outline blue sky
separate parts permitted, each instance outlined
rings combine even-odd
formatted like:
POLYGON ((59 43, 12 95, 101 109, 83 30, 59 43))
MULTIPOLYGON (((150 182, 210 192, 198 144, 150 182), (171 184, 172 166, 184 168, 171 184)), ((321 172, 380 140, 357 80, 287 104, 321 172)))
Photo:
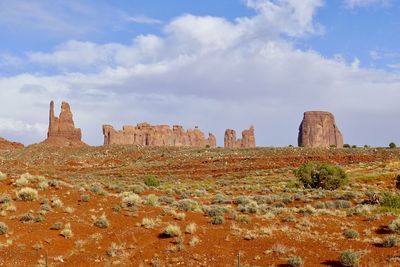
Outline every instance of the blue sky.
POLYGON ((238 132, 255 123, 258 144, 262 146, 295 144, 302 112, 308 110, 328 110, 334 113, 345 137, 345 142, 358 144, 385 145, 392 140, 400 143, 400 127, 392 123, 400 114, 396 99, 400 96, 400 6, 398 0, 342 0, 334 1, 312 0, 221 0, 183 1, 179 0, 85 1, 30 1, 0 0, 0 95, 2 102, 0 109, 0 135, 29 144, 43 139, 46 133, 48 101, 70 100, 76 119, 76 124, 83 129, 85 141, 91 144, 101 144, 101 124, 108 123, 119 127, 144 121, 167 124, 181 123, 187 128, 199 125, 201 129, 215 133, 221 145, 225 128, 235 128, 238 132))

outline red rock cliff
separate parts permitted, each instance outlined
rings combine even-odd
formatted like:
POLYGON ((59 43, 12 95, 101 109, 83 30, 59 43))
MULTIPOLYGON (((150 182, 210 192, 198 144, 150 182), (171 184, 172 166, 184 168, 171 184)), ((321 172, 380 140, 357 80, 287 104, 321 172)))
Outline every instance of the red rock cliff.
POLYGON ((203 132, 197 127, 194 129, 188 129, 186 132, 183 127, 175 124, 172 128, 167 125, 163 125, 153 126, 147 123, 140 123, 135 126, 124 126, 122 131, 117 131, 110 125, 103 125, 104 145, 117 144, 126 145, 130 144, 148 146, 157 146, 198 147, 204 147, 208 146, 212 147, 216 147, 216 139, 214 135, 210 133, 208 138, 206 138, 203 132))
POLYGON ((242 134, 242 139, 236 139, 236 134, 235 130, 229 129, 228 128, 225 132, 224 143, 224 147, 227 148, 252 148, 256 147, 255 137, 254 132, 254 128, 252 125, 250 128, 243 131, 242 134))

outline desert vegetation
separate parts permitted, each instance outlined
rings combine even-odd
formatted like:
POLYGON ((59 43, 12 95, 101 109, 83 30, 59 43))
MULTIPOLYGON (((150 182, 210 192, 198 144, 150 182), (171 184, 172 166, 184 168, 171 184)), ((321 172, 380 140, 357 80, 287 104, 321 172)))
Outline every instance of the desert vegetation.
POLYGON ((400 259, 398 253, 400 226, 400 193, 398 189, 400 170, 400 152, 397 148, 313 149, 301 148, 234 150, 210 149, 144 148, 133 146, 112 146, 99 148, 59 149, 32 147, 16 152, 0 152, 0 172, 0 263, 6 264, 12 261, 24 266, 45 265, 44 258, 47 253, 49 264, 128 265, 133 262, 145 266, 235 266, 239 257, 241 266, 263 266, 267 265, 304 266, 330 265, 335 266, 396 265, 400 259))

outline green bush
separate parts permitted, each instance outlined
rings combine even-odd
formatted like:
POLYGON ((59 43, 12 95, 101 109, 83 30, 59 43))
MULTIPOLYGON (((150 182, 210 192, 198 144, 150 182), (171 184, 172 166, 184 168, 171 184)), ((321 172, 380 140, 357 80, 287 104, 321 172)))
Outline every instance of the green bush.
POLYGON ((320 188, 328 190, 335 190, 348 183, 348 178, 345 172, 341 167, 328 164, 326 163, 310 162, 304 164, 298 168, 295 172, 296 175, 306 188, 320 188))
POLYGON ((160 182, 156 176, 147 176, 144 178, 144 182, 147 186, 152 187, 158 187, 160 184, 160 182))
POLYGON ((359 264, 361 257, 360 253, 356 252, 352 250, 347 250, 342 252, 339 258, 340 263, 344 266, 348 267, 359 266, 359 264))
POLYGON ((393 142, 392 141, 389 145, 389 148, 392 149, 396 148, 397 147, 395 143, 393 142))
POLYGON ((400 209, 400 195, 398 194, 387 192, 386 192, 382 194, 381 201, 381 206, 393 209, 400 209))

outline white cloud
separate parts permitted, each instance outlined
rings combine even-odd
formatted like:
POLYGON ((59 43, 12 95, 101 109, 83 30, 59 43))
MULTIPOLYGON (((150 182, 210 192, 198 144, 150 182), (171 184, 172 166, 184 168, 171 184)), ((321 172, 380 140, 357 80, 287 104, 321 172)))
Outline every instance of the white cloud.
MULTIPOLYGON (((130 44, 100 44, 85 42, 71 41, 59 46, 51 53, 34 52, 29 55, 29 62, 63 70, 55 75, 24 74, 0 79, 0 93, 0 115, 32 124, 46 125, 48 117, 48 102, 53 98, 59 105, 62 100, 70 101, 77 126, 82 128, 85 141, 95 145, 102 142, 101 125, 105 123, 119 126, 145 121, 156 124, 181 124, 187 127, 200 126, 202 130, 216 133, 221 144, 225 128, 235 128, 239 130, 255 123, 258 145, 280 145, 295 144, 298 126, 305 110, 328 110, 335 113, 339 125, 348 143, 385 145, 390 141, 400 142, 394 138, 400 130, 400 126, 392 122, 400 115, 397 101, 400 97, 400 75, 386 71, 361 68, 358 58, 349 63, 340 55, 328 59, 315 51, 298 49, 283 36, 300 36, 319 33, 313 20, 316 10, 320 5, 320 1, 277 1, 253 1, 246 2, 258 12, 255 16, 237 19, 232 22, 219 17, 184 15, 176 18, 166 25, 162 35, 143 35, 135 37, 130 44), (371 118, 367 123, 365 117, 371 118)), ((25 137, 26 142, 43 140, 35 134, 35 138, 25 137)))
POLYGON ((153 18, 143 15, 139 15, 135 16, 128 16, 126 19, 127 21, 135 23, 142 24, 157 25, 162 24, 162 21, 157 19, 153 18))
POLYGON ((344 0, 345 4, 348 8, 365 7, 373 5, 388 6, 391 4, 392 0, 344 0))

